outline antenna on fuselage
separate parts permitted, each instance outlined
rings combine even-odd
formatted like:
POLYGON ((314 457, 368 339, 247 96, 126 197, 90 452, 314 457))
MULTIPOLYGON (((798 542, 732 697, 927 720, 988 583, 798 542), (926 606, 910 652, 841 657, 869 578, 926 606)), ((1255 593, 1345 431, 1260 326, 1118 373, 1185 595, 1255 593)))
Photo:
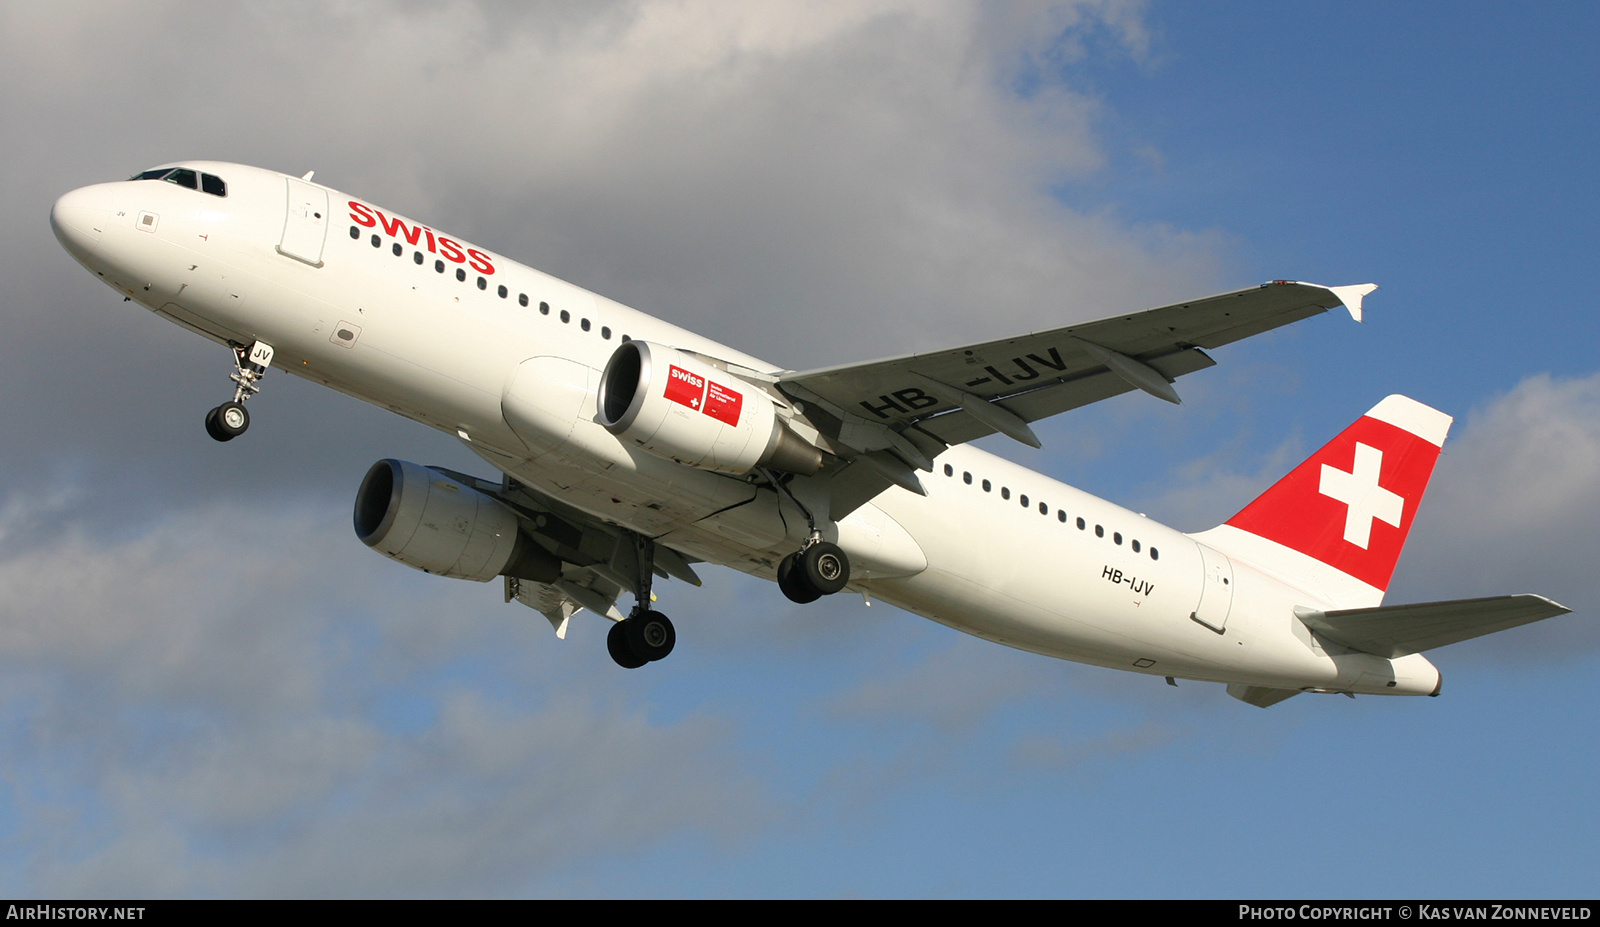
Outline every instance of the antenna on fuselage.
POLYGON ((315 171, 311 170, 304 174, 301 179, 307 182, 311 181, 315 171))

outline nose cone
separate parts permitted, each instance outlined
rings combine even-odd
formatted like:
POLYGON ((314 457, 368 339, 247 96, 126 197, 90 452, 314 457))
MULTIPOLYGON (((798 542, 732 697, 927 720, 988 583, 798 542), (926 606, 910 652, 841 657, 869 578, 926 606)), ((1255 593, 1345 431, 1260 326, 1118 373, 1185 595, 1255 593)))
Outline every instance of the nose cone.
POLYGON ((51 227, 61 244, 78 260, 84 261, 92 254, 106 227, 111 213, 104 184, 74 190, 60 197, 52 208, 50 216, 51 227))

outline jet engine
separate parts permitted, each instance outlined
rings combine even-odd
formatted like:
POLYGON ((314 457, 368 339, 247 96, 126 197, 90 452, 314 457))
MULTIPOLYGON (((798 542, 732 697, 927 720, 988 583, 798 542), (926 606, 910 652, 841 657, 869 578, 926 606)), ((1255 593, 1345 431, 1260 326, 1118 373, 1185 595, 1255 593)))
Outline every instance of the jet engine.
POLYGON ((359 489, 354 508, 354 528, 359 539, 379 553, 427 573, 482 582, 505 575, 549 583, 561 577, 561 561, 521 532, 517 516, 501 502, 435 469, 400 460, 384 459, 371 466, 359 489))
POLYGON ((602 374, 598 398, 598 421, 612 434, 656 455, 699 468, 741 476, 760 466, 809 476, 822 467, 822 452, 793 432, 778 415, 773 400, 760 389, 685 352, 667 346, 634 340, 619 345, 602 374))

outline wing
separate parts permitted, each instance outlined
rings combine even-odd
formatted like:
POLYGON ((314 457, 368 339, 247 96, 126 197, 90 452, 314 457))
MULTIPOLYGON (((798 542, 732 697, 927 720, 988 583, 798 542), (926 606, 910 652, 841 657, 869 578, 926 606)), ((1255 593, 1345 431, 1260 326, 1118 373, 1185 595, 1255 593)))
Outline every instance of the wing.
MULTIPOLYGON (((615 603, 623 592, 636 592, 637 553, 618 528, 512 479, 501 485, 440 467, 432 468, 497 499, 516 513, 524 533, 562 561, 561 575, 548 583, 505 576, 505 601, 515 600, 543 614, 563 639, 571 615, 584 608, 615 621, 624 620, 615 603)), ((697 586, 702 584, 691 565, 691 559, 659 543, 654 546, 654 573, 664 578, 671 576, 697 586)))
POLYGON ((1390 658, 1416 653, 1567 613, 1571 610, 1542 596, 1523 594, 1509 596, 1330 611, 1326 612, 1297 608, 1296 614, 1308 627, 1329 639, 1357 650, 1390 658))
POLYGON ((550 584, 505 576, 506 602, 515 600, 543 614, 555 630, 558 637, 565 639, 569 618, 584 608, 615 621, 621 621, 624 617, 614 604, 624 588, 592 568, 564 566, 561 578, 550 584))
POLYGON ((805 415, 823 433, 891 481, 920 492, 920 485, 905 466, 931 470, 931 458, 945 447, 1000 432, 1035 447, 1040 446, 1028 423, 1138 388, 1172 402, 1180 401, 1171 384, 1177 377, 1215 364, 1205 351, 1321 313, 1342 304, 1359 321, 1362 300, 1376 285, 1329 287, 1290 281, 1273 281, 1260 286, 1140 312, 1017 337, 934 352, 778 375, 777 387, 806 406, 805 415))

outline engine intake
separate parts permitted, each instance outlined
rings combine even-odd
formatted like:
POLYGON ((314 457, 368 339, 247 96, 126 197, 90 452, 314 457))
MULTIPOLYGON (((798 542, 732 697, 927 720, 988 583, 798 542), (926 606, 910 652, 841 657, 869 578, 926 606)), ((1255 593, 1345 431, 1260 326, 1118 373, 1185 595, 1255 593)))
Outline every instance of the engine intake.
POLYGON ((379 553, 427 573, 482 582, 504 575, 548 583, 561 577, 561 561, 522 533, 516 514, 499 501, 436 470, 405 461, 384 458, 373 465, 364 478, 355 501, 353 520, 357 537, 379 553))
POLYGON ((809 476, 823 466, 822 452, 795 434, 778 415, 772 399, 759 389, 681 350, 637 340, 623 343, 615 350, 602 375, 598 399, 598 420, 609 432, 654 454, 697 468, 742 475, 762 466, 809 476))

